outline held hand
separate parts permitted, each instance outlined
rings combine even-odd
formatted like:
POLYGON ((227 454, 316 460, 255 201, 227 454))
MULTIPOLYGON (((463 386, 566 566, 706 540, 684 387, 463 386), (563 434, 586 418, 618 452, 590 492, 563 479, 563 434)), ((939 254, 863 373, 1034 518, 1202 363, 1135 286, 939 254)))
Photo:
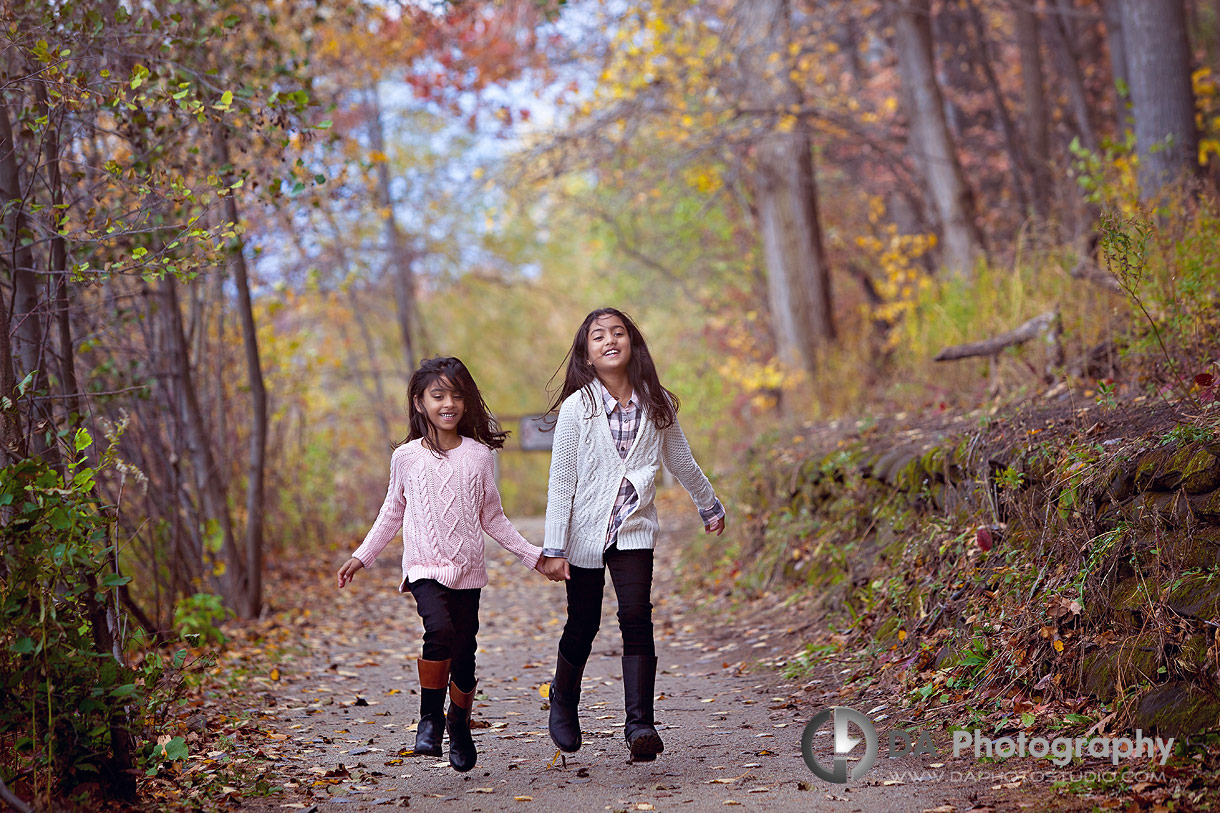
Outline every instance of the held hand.
POLYGON ((569 566, 566 558, 541 556, 538 562, 537 569, 550 580, 555 581, 564 581, 570 578, 569 566))
POLYGON ((713 533, 718 536, 722 534, 725 528, 725 518, 717 518, 705 526, 705 533, 713 533))
POLYGON ((351 557, 339 570, 337 574, 338 586, 341 590, 347 584, 351 582, 356 572, 364 567, 363 561, 355 557, 351 557))

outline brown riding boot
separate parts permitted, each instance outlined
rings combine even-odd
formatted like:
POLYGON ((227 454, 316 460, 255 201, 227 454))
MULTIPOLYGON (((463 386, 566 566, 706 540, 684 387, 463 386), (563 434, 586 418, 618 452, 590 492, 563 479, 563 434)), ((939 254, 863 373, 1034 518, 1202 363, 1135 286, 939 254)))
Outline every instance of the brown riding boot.
POLYGON ((445 690, 449 683, 450 660, 436 661, 425 660, 421 658, 417 662, 421 690, 420 709, 420 719, 418 724, 414 751, 416 755, 442 756, 442 739, 445 728, 444 705, 445 690))
POLYGON ((449 761, 452 767, 459 772, 467 772, 474 768, 477 758, 477 751, 470 731, 470 717, 477 686, 477 681, 470 691, 462 692, 455 683, 450 682, 450 703, 446 718, 450 744, 449 761))

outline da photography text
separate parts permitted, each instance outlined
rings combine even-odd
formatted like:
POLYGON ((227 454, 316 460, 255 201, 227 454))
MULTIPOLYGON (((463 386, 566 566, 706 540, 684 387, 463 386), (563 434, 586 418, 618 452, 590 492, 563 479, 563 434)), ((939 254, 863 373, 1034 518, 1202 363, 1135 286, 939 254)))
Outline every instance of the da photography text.
MULTIPOLYGON (((975 730, 958 730, 953 733, 952 752, 954 757, 974 755, 976 759, 1026 757, 1045 758, 1061 769, 1077 758, 1089 757, 1109 759, 1115 766, 1122 760, 1137 758, 1154 759, 1165 765, 1172 751, 1174 738, 1144 737, 1142 730, 1136 730, 1134 738, 1087 737, 1030 737, 1024 731, 1013 737, 990 738, 975 730)), ((872 768, 879 755, 880 743, 874 722, 858 710, 836 706, 823 709, 812 718, 803 731, 802 750, 805 763, 815 775, 829 782, 841 784, 860 778, 872 768), (830 766, 823 764, 813 752, 814 736, 830 722, 835 756, 830 766), (865 747, 853 766, 852 754, 861 743, 865 747)), ((887 734, 887 758, 892 759, 920 754, 937 757, 939 753, 929 731, 895 729, 887 734)))

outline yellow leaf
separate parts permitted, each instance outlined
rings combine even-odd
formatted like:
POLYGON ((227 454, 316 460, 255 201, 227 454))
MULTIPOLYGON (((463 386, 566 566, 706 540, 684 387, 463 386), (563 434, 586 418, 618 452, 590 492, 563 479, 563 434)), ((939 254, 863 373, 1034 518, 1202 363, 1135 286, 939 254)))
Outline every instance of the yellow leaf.
POLYGON ((538 690, 541 697, 545 699, 549 699, 550 684, 551 683, 547 682, 540 685, 538 690))
POLYGON ((1062 652, 1064 649, 1064 643, 1060 640, 1056 640, 1053 644, 1054 649, 1058 652, 1062 652))
POLYGON ((901 629, 898 632, 898 637, 900 641, 905 641, 907 634, 905 630, 901 629))
POLYGON ((281 674, 277 666, 271 670, 270 679, 273 681, 279 681, 281 674))

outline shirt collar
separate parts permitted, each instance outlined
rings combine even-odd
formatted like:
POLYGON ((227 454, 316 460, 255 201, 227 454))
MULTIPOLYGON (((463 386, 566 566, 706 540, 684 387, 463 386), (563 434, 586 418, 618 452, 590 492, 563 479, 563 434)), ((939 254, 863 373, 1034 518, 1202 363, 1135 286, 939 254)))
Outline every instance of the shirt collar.
MULTIPOLYGON (((618 405, 618 401, 607 389, 600 379, 595 378, 602 400, 607 415, 611 414, 618 405)), ((639 403, 633 390, 628 402, 628 407, 638 407, 639 403)))

